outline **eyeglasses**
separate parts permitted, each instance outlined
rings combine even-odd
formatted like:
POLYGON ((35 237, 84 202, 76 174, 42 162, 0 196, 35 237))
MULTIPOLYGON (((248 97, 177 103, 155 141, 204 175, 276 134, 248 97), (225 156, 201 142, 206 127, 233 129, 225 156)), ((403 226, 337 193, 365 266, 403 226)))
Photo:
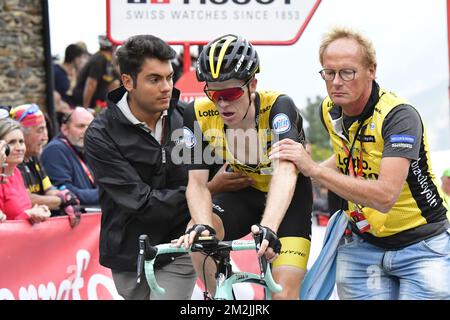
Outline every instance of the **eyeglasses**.
POLYGON ((30 104, 22 114, 17 121, 20 122, 28 115, 31 115, 36 113, 40 111, 40 108, 35 104, 30 104))
POLYGON ((243 85, 239 87, 235 87, 224 89, 219 90, 207 89, 207 85, 205 85, 204 90, 205 93, 209 99, 215 103, 216 103, 220 100, 229 101, 234 101, 240 98, 244 93, 245 92, 243 88, 245 88, 253 78, 249 78, 243 85))
POLYGON ((334 80, 337 73, 338 73, 340 78, 344 81, 351 81, 355 79, 355 75, 357 71, 352 69, 342 69, 337 71, 330 69, 324 69, 319 72, 323 79, 323 80, 328 81, 332 81, 334 80))

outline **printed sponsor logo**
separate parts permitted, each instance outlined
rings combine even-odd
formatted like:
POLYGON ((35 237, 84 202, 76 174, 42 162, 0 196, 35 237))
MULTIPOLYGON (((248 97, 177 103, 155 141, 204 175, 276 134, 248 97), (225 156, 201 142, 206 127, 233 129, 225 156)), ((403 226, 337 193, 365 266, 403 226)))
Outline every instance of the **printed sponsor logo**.
POLYGON ((412 149, 413 147, 413 145, 406 143, 394 143, 390 146, 392 146, 392 148, 405 148, 412 149))
MULTIPOLYGON (((149 0, 150 4, 170 4, 170 0, 149 0)), ((146 4, 148 0, 127 0, 128 4, 146 4)))
POLYGON ((286 114, 282 113, 280 113, 275 116, 272 122, 272 126, 274 131, 274 133, 279 134, 285 133, 289 131, 291 128, 291 124, 289 118, 286 114))
POLYGON ((371 131, 375 130, 375 123, 372 122, 370 125, 370 130, 373 130, 371 131))
MULTIPOLYGON (((147 1, 151 4, 170 4, 170 0, 132 0, 127 0, 127 3, 132 4, 145 4, 148 2, 147 1)), ((196 0, 201 4, 205 5, 209 4, 222 5, 226 4, 229 0, 220 0, 220 2, 217 1, 219 0, 196 0)), ((252 0, 230 0, 229 2, 239 5, 245 5, 249 4, 252 0)), ((254 0, 257 4, 267 5, 272 3, 276 0, 254 0)), ((190 5, 188 4, 193 4, 194 1, 187 0, 183 0, 183 4, 190 5)), ((284 4, 289 5, 291 4, 291 0, 284 0, 284 4)))
POLYGON ((266 112, 270 110, 271 106, 272 105, 270 105, 266 107, 262 109, 261 109, 259 113, 261 114, 266 112))
POLYGON ((376 136, 360 135, 359 134, 358 140, 366 143, 374 143, 376 142, 375 137, 376 136))
POLYGON ((407 135, 392 135, 390 138, 390 142, 393 143, 399 143, 414 144, 416 139, 416 137, 415 136, 407 135))
POLYGON ((306 253, 300 251, 294 250, 282 250, 281 249, 280 254, 291 255, 297 256, 306 257, 306 253))
POLYGON ((198 113, 199 118, 200 117, 204 117, 219 116, 220 114, 218 110, 213 110, 212 109, 205 111, 200 111, 199 109, 198 113))
POLYGON ((183 139, 185 144, 188 149, 192 149, 197 143, 196 139, 193 133, 189 128, 185 127, 183 127, 183 139))
POLYGON ((224 209, 222 209, 219 205, 215 204, 212 204, 213 209, 215 209, 219 212, 221 213, 225 212, 224 209))
POLYGON ((245 57, 246 56, 242 55, 237 64, 234 70, 235 72, 239 72, 238 71, 240 68, 245 58, 245 57))
POLYGON ((437 200, 437 194, 431 189, 430 188, 428 178, 422 171, 419 165, 421 158, 420 158, 416 161, 411 163, 411 168, 413 173, 416 177, 419 184, 422 190, 421 195, 424 195, 430 207, 435 207, 438 205, 437 200))

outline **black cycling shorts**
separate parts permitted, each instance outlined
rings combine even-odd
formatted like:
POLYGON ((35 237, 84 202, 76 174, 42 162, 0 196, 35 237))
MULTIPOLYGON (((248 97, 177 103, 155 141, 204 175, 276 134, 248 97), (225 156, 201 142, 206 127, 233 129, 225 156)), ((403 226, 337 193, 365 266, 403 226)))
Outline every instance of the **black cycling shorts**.
MULTIPOLYGON (((221 219, 223 223, 225 232, 224 240, 233 240, 238 239, 250 233, 251 226, 260 222, 264 212, 267 194, 251 187, 234 192, 221 193, 213 196, 213 210, 221 219)), ((278 238, 287 237, 301 237, 310 241, 311 233, 311 215, 313 199, 311 184, 311 180, 299 173, 295 191, 290 205, 277 232, 278 238)))

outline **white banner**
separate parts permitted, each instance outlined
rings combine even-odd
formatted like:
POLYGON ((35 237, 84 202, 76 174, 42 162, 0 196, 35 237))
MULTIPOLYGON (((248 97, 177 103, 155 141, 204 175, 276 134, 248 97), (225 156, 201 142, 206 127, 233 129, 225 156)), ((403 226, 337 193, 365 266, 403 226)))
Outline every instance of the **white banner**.
POLYGON ((107 0, 107 28, 110 39, 117 43, 121 43, 130 36, 140 34, 152 34, 159 37, 172 44, 181 44, 187 42, 197 44, 206 43, 224 34, 239 34, 256 44, 292 44, 297 41, 321 0, 107 0))

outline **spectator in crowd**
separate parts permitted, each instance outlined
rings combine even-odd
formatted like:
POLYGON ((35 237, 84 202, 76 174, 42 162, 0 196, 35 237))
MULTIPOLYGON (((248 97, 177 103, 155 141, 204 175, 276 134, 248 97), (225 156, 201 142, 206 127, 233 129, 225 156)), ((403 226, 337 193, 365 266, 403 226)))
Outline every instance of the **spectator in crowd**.
POLYGON ((89 60, 92 55, 93 54, 89 53, 86 43, 83 41, 79 41, 74 44, 78 45, 78 46, 83 49, 83 53, 81 57, 81 61, 79 66, 77 70, 77 78, 81 70, 86 64, 89 60))
POLYGON ((105 35, 99 35, 99 43, 100 49, 97 53, 93 55, 80 72, 77 79, 77 83, 73 91, 73 100, 75 105, 95 109, 99 103, 103 103, 106 99, 108 91, 111 85, 118 77, 114 71, 114 67, 112 63, 114 46, 105 35))
POLYGON ((9 146, 9 154, 6 160, 6 166, 1 168, 2 174, 1 179, 6 179, 3 184, 0 184, 0 211, 5 214, 7 220, 28 220, 32 223, 37 223, 47 220, 51 214, 49 208, 45 205, 33 205, 24 184, 20 170, 16 167, 23 161, 26 149, 21 124, 10 118, 0 119, 0 139, 4 140, 9 146))
POLYGON ((345 212, 349 220, 349 228, 337 249, 336 266, 336 281, 339 298, 359 300, 399 300, 450 299, 450 225, 446 216, 448 211, 430 165, 430 156, 424 125, 417 110, 404 99, 380 87, 376 80, 377 62, 374 46, 370 40, 358 32, 344 28, 335 28, 325 35, 319 50, 320 62, 323 68, 320 72, 328 93, 320 108, 321 117, 332 143, 334 155, 321 164, 314 163, 301 144, 288 139, 281 141, 273 146, 271 158, 293 161, 300 172, 311 177, 347 201, 349 209, 345 212))
POLYGON ((73 87, 76 81, 77 73, 82 61, 82 55, 84 54, 84 50, 75 44, 70 44, 65 50, 65 55, 64 60, 62 64, 53 64, 54 82, 54 88, 60 95, 63 101, 64 101, 70 105, 74 105, 71 96, 73 87))
POLYGON ((56 91, 54 91, 53 94, 54 104, 56 116, 57 123, 59 127, 60 127, 62 123, 62 119, 65 115, 69 115, 72 111, 72 109, 69 104, 62 100, 61 95, 56 91))
POLYGON ((68 190, 59 190, 53 186, 50 180, 42 166, 39 159, 43 148, 47 141, 46 121, 44 115, 37 104, 25 104, 12 109, 11 112, 11 117, 22 124, 26 149, 24 160, 18 167, 21 172, 25 185, 28 191, 33 204, 46 205, 52 210, 52 215, 59 215, 64 213, 64 209, 68 206, 77 204, 77 199, 75 195, 68 190))
MULTIPOLYGON (((152 245, 170 241, 184 232, 189 216, 185 196, 187 180, 187 171, 185 165, 175 164, 171 156, 172 151, 182 140, 183 115, 184 107, 178 103, 179 91, 173 87, 173 70, 169 61, 176 55, 174 51, 160 39, 149 35, 133 37, 127 40, 117 52, 123 86, 109 94, 108 105, 106 111, 97 116, 87 131, 85 140, 87 156, 99 185, 102 216, 100 239, 100 263, 111 270, 117 290, 126 299, 190 299, 195 282, 196 277, 188 255, 158 259, 156 263, 156 276, 168 292, 162 297, 152 294, 146 280, 136 283, 136 264, 138 252, 138 237, 142 234, 148 234, 152 245)), ((223 167, 210 182, 209 187, 218 192, 222 188, 240 189, 245 183, 239 174, 225 172, 223 167)))
POLYGON ((54 138, 45 148, 41 157, 41 161, 53 184, 60 188, 63 186, 75 194, 79 200, 81 205, 98 206, 98 189, 91 170, 85 159, 84 148, 84 136, 87 128, 93 120, 93 116, 89 111, 82 107, 76 107, 63 121, 60 135, 54 138))

